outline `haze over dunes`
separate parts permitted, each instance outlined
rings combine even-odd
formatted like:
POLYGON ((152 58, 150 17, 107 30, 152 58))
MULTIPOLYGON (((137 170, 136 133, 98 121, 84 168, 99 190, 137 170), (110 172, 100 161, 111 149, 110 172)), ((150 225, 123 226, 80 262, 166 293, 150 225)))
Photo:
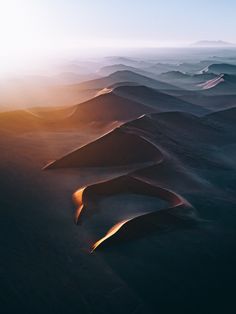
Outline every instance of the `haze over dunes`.
POLYGON ((1 0, 0 5, 0 275, 0 314, 230 314, 235 312, 236 244, 236 38, 236 0, 164 0, 135 1, 113 0, 86 1, 78 0, 1 0))

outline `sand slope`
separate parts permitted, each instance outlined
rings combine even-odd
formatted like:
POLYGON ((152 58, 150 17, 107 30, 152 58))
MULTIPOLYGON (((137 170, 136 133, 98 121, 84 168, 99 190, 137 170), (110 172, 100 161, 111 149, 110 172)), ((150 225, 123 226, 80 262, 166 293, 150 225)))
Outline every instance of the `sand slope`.
POLYGON ((107 241, 113 243, 113 238, 117 242, 126 235, 139 236, 144 228, 146 234, 151 231, 154 225, 156 229, 173 226, 184 225, 186 221, 192 223, 198 221, 197 216, 191 205, 178 193, 181 189, 178 185, 180 181, 184 195, 187 191, 198 190, 203 185, 207 191, 213 189, 207 178, 201 178, 198 173, 208 168, 221 167, 222 159, 216 156, 209 158, 216 147, 221 147, 226 144, 234 143, 234 138, 228 136, 227 130, 224 134, 204 117, 200 118, 187 113, 175 112, 145 115, 126 123, 91 143, 82 147, 47 165, 45 169, 73 168, 86 167, 112 167, 123 166, 127 175, 110 180, 104 180, 100 183, 84 186, 73 194, 77 209, 74 216, 77 223, 81 214, 85 210, 90 198, 93 200, 93 207, 96 212, 96 205, 95 201, 98 197, 130 192, 145 195, 155 196, 168 202, 169 206, 155 212, 149 212, 146 208, 140 213, 133 214, 118 221, 108 230, 106 234, 95 242, 92 247, 92 251, 107 241), (196 166, 198 170, 193 170, 196 166))

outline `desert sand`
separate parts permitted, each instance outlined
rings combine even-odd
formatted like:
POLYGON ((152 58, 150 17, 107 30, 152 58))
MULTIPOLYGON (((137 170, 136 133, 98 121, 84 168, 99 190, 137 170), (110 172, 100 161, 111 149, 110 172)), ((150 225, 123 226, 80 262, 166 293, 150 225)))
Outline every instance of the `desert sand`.
MULTIPOLYGON (((234 94, 229 95, 229 85, 222 80, 211 81, 203 75, 205 83, 193 90, 183 89, 154 79, 152 74, 148 80, 140 74, 124 71, 102 78, 79 84, 79 89, 88 86, 93 90, 90 99, 66 106, 24 108, 0 113, 1 255, 1 305, 4 313, 185 313, 227 313, 234 303, 236 218, 235 209, 236 140, 234 94), (95 93, 107 87, 108 93, 95 93), (134 84, 127 85, 127 80, 134 84), (119 87, 111 85, 119 83, 119 87), (226 88, 226 94, 221 93, 226 88)), ((195 64, 188 67, 193 71, 200 66, 195 64)))

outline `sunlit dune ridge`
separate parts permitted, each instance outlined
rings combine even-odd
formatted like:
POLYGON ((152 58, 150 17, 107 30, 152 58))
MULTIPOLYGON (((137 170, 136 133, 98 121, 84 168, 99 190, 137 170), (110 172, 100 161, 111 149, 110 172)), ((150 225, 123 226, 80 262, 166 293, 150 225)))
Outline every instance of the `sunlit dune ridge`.
POLYGON ((115 166, 126 161, 129 166, 127 174, 108 180, 106 179, 91 185, 85 186, 77 190, 73 195, 73 199, 76 205, 74 218, 76 224, 81 219, 81 215, 85 211, 90 199, 95 200, 93 196, 104 197, 126 193, 130 193, 155 197, 168 203, 166 208, 149 211, 147 207, 141 212, 133 214, 129 217, 115 223, 104 236, 94 243, 92 247, 92 251, 108 242, 114 239, 117 239, 124 234, 128 235, 133 232, 138 235, 143 228, 149 226, 153 226, 157 229, 165 225, 179 225, 188 222, 196 221, 197 214, 190 203, 185 200, 182 196, 168 188, 163 188, 155 182, 150 180, 137 173, 142 169, 148 168, 152 165, 160 165, 169 158, 168 154, 152 139, 152 135, 147 129, 140 127, 150 120, 149 116, 144 115, 139 118, 123 124, 120 128, 116 128, 94 141, 70 153, 47 166, 46 169, 63 168, 73 168, 86 166, 115 166), (136 169, 131 167, 136 161, 135 156, 139 156, 141 162, 136 169))
POLYGON ((127 223, 130 219, 126 220, 124 220, 118 223, 111 228, 104 237, 99 240, 92 245, 92 248, 91 253, 99 246, 105 241, 119 231, 120 227, 121 229, 123 225, 127 223))
POLYGON ((103 136, 88 144, 64 156, 52 163, 46 166, 45 169, 67 168, 82 167, 101 167, 119 167, 126 166, 141 167, 162 162, 163 158, 163 154, 160 148, 157 147, 151 140, 145 132, 134 127, 123 126, 114 129, 103 136))
POLYGON ((219 76, 211 80, 210 80, 198 85, 200 87, 205 90, 210 89, 214 87, 223 82, 224 82, 224 74, 223 74, 219 76))
POLYGON ((129 175, 123 176, 110 180, 98 183, 94 185, 87 186, 75 192, 73 198, 76 204, 77 208, 75 215, 76 222, 79 219, 82 209, 86 209, 85 205, 93 195, 104 197, 117 194, 130 192, 142 195, 154 196, 166 201, 169 205, 169 207, 153 212, 146 211, 132 216, 115 224, 104 236, 93 244, 92 248, 92 252, 106 241, 115 236, 118 237, 123 228, 126 227, 125 233, 127 234, 131 231, 135 230, 135 233, 138 233, 144 223, 143 227, 148 223, 152 224, 156 222, 156 226, 158 230, 158 224, 164 219, 165 222, 172 224, 173 216, 176 224, 183 221, 192 221, 196 219, 196 213, 188 201, 179 195, 171 190, 165 189, 142 177, 138 177, 135 173, 129 175))
POLYGON ((92 251, 101 246, 112 244, 132 236, 139 237, 143 232, 147 234, 153 230, 161 230, 167 226, 171 228, 181 227, 199 221, 195 210, 185 198, 190 191, 196 192, 202 184, 210 188, 207 181, 203 181, 200 177, 188 171, 188 166, 192 167, 193 161, 200 165, 204 161, 192 145, 193 139, 205 147, 210 142, 215 145, 226 142, 224 136, 207 121, 212 118, 210 114, 206 117, 198 117, 188 113, 178 112, 169 112, 167 113, 157 113, 145 115, 125 123, 93 141, 67 154, 46 167, 48 169, 92 167, 115 169, 124 169, 121 176, 114 173, 112 179, 106 177, 100 181, 96 179, 94 183, 82 187, 74 193, 73 198, 76 205, 75 222, 83 221, 83 215, 89 208, 92 200, 92 211, 99 211, 99 200, 112 196, 131 193, 142 196, 149 196, 165 201, 168 205, 163 205, 155 210, 144 207, 141 211, 129 214, 129 212, 113 220, 108 232, 93 244, 92 251), (176 147, 179 143, 179 137, 183 141, 185 151, 176 152, 176 147))
POLYGON ((113 89, 109 88, 105 88, 101 90, 95 95, 95 97, 106 94, 111 93, 113 89))

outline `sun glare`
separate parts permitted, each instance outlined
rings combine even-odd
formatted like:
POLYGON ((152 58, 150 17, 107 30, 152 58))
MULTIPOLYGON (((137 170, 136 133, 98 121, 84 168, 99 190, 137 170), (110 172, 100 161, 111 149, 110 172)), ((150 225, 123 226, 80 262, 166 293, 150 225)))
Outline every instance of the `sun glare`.
POLYGON ((9 0, 0 2, 0 38, 1 42, 0 57, 1 74, 5 71, 16 71, 16 69, 20 69, 44 49, 49 41, 45 33, 46 25, 43 24, 38 15, 38 8, 35 1, 25 0, 9 0))

